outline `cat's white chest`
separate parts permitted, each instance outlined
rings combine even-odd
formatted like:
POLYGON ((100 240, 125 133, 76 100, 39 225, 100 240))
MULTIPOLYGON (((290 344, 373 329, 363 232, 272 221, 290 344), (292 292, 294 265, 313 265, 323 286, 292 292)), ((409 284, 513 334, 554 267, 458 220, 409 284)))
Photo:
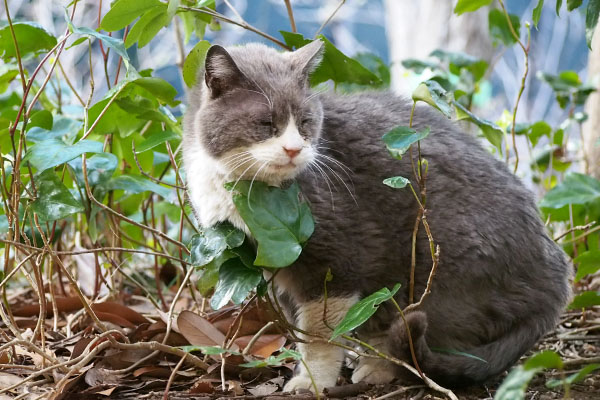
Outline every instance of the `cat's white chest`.
POLYGON ((212 226, 219 222, 228 221, 238 228, 243 230, 248 234, 248 229, 235 207, 233 203, 231 193, 222 186, 228 182, 227 176, 220 172, 218 166, 215 161, 209 156, 199 146, 194 149, 188 149, 184 154, 184 162, 186 173, 187 187, 188 195, 201 226, 206 227, 212 226))

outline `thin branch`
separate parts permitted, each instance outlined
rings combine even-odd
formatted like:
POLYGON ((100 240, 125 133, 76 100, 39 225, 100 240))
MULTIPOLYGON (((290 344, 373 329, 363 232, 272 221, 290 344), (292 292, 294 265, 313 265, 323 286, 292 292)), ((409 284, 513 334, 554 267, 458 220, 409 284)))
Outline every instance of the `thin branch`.
POLYGON ((249 24, 244 20, 238 21, 233 20, 215 11, 205 7, 201 8, 197 8, 184 6, 180 6, 179 9, 189 11, 196 12, 208 15, 225 22, 238 26, 255 33, 269 40, 283 48, 287 50, 291 50, 291 48, 285 44, 285 43, 266 33, 261 31, 253 26, 249 24))
POLYGON ((287 10, 288 16, 290 23, 292 31, 292 32, 296 33, 297 31, 295 20, 294 18, 292 6, 290 0, 284 0, 287 10))
MULTIPOLYGON (((512 35, 523 51, 525 59, 524 61, 525 65, 520 87, 513 111, 511 131, 512 141, 516 159, 515 162, 514 173, 516 173, 519 165, 519 156, 516 144, 516 117, 519 105, 524 89, 529 70, 529 54, 531 35, 529 26, 527 23, 527 28, 528 36, 527 45, 523 44, 518 33, 514 29, 512 22, 506 9, 503 0, 498 0, 501 7, 512 35)), ((508 156, 508 150, 507 152, 507 158, 508 156)))
POLYGON ((326 19, 316 32, 314 37, 316 38, 322 31, 325 27, 334 17, 342 6, 345 4, 346 0, 341 0, 330 16, 326 19))

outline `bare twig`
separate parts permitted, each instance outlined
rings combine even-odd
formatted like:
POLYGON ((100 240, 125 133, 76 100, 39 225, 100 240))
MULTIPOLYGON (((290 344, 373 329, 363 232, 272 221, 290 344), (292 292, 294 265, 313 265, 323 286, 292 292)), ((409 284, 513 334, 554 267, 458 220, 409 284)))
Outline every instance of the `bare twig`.
POLYGON ((345 4, 346 0, 341 0, 333 11, 329 16, 322 24, 318 29, 315 34, 314 37, 316 38, 322 31, 325 27, 334 17, 342 6, 345 4))
MULTIPOLYGON (((515 162, 514 173, 516 173, 519 165, 519 156, 516 144, 516 117, 520 100, 524 90, 529 70, 529 59, 530 41, 531 37, 530 32, 529 25, 527 25, 528 39, 526 45, 522 42, 519 35, 515 30, 509 15, 505 7, 503 0, 498 0, 501 7, 512 35, 523 51, 525 59, 524 60, 525 65, 520 87, 513 111, 511 131, 512 141, 516 159, 515 162)), ((505 155, 508 159, 508 150, 505 155)))
POLYGON ((245 29, 255 33, 267 39, 285 49, 292 50, 285 43, 247 23, 245 20, 237 21, 231 19, 211 9, 204 7, 198 8, 183 6, 178 7, 183 10, 201 13, 204 14, 209 15, 215 18, 228 23, 239 26, 245 29))
POLYGON ((292 31, 292 32, 296 33, 297 31, 295 20, 294 18, 292 6, 290 0, 284 0, 286 7, 292 31))
MULTIPOLYGON (((585 230, 589 229, 596 224, 596 220, 591 222, 585 225, 575 226, 569 229, 563 233, 552 239, 556 242, 571 233, 577 231, 585 230)), ((570 241, 572 241, 576 238, 574 238, 570 241)))

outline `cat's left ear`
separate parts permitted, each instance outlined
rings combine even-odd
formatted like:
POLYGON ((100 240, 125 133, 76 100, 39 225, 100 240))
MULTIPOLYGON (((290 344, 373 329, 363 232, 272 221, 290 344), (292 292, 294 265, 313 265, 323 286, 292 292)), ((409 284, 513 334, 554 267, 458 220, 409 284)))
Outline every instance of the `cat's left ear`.
POLYGON ((213 98, 218 97, 238 87, 242 86, 246 79, 244 75, 240 70, 231 56, 223 47, 217 45, 213 45, 208 50, 205 61, 205 82, 210 91, 213 98))
POLYGON ((324 51, 324 42, 320 39, 315 39, 310 43, 293 52, 293 57, 297 66, 301 72, 303 77, 306 78, 314 71, 322 60, 324 51))

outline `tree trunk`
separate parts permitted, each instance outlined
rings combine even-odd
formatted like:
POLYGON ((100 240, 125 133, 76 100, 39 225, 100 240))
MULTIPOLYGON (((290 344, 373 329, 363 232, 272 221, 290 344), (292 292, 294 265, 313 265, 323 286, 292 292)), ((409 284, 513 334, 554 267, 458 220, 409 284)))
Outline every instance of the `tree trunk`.
POLYGON ((599 95, 600 87, 600 29, 596 29, 592 43, 592 51, 589 55, 588 66, 588 80, 592 80, 596 79, 596 86, 597 92, 591 94, 586 104, 585 109, 589 117, 583 126, 583 151, 589 173, 600 180, 600 93, 599 95))
POLYGON ((453 14, 454 1, 426 0, 385 0, 387 24, 387 32, 392 68, 392 89, 405 94, 410 89, 406 80, 402 78, 404 71, 400 61, 409 58, 425 59, 434 50, 440 48, 446 50, 464 52, 482 59, 489 61, 493 54, 494 50, 489 39, 487 15, 489 8, 485 7, 475 12, 457 16, 453 14))

